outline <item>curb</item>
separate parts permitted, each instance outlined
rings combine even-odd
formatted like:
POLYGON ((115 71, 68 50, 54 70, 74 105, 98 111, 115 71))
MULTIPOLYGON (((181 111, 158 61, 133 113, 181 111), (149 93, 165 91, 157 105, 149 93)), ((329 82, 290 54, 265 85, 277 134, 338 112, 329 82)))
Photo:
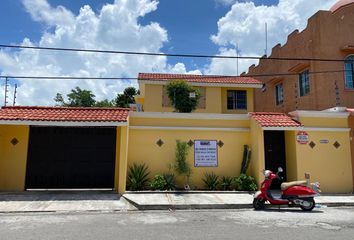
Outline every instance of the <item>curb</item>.
MULTIPOLYGON (((218 210, 225 209, 248 209, 253 208, 253 207, 252 203, 232 204, 177 204, 179 205, 171 204, 149 204, 141 205, 123 196, 126 200, 138 210, 144 211, 149 210, 193 210, 214 209, 218 210)), ((328 207, 352 207, 354 206, 354 202, 322 202, 317 204, 322 205, 328 207)), ((277 207, 277 205, 269 205, 267 206, 277 207)), ((288 206, 282 205, 279 207, 286 207, 288 206)))

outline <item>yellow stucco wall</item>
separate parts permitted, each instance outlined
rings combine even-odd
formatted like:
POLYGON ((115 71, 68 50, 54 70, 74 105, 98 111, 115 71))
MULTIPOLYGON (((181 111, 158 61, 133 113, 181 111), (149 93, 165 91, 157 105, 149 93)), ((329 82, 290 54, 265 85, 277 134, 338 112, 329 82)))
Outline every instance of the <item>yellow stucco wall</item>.
MULTIPOLYGON (((193 112, 198 113, 227 113, 236 114, 234 113, 244 114, 253 111, 253 89, 247 88, 232 88, 210 87, 206 87, 206 106, 204 109, 198 108, 193 112), (247 110, 227 110, 227 90, 247 90, 247 110)), ((144 99, 139 101, 139 103, 144 103, 144 112, 172 112, 175 110, 171 107, 163 107, 162 105, 163 85, 157 85, 146 84, 144 87, 144 99)))
POLYGON ((144 101, 144 105, 143 107, 145 112, 163 112, 162 101, 163 89, 162 85, 145 85, 144 101))
POLYGON ((116 162, 116 174, 115 178, 116 180, 115 185, 115 189, 120 193, 124 193, 126 189, 127 164, 128 162, 128 151, 129 131, 129 127, 127 126, 123 126, 125 127, 118 127, 117 130, 119 133, 117 136, 117 142, 119 139, 119 149, 117 149, 116 154, 116 159, 118 159, 116 162))
POLYGON ((225 120, 191 119, 177 119, 155 118, 131 118, 130 121, 130 126, 170 126, 193 127, 205 127, 214 128, 218 127, 231 128, 248 128, 249 126, 249 120, 225 120))
POLYGON ((346 193, 351 192, 353 188, 352 175, 351 155, 350 148, 349 132, 324 132, 308 131, 309 137, 309 141, 313 141, 316 145, 313 149, 308 145, 304 145, 296 143, 297 167, 297 179, 304 179, 304 173, 307 172, 311 174, 311 182, 318 181, 321 183, 321 188, 323 192, 332 193, 346 193), (336 141, 340 142, 340 147, 337 149, 332 145, 336 141), (327 144, 320 143, 320 140, 329 140, 327 144))
MULTIPOLYGON (((188 161, 192 169, 191 182, 191 186, 198 189, 205 188, 202 179, 206 172, 213 172, 220 176, 227 176, 234 177, 239 175, 242 160, 243 150, 243 146, 250 143, 250 139, 249 132, 203 131, 195 131, 157 130, 130 129, 129 134, 129 144, 128 165, 135 163, 146 163, 151 173, 150 178, 157 174, 168 173, 170 165, 174 163, 175 159, 176 140, 186 141, 193 140, 220 140, 224 142, 224 146, 218 149, 218 167, 194 167, 194 146, 189 149, 188 161), (156 143, 160 138, 164 143, 160 148, 156 143)), ((180 187, 184 184, 183 179, 177 178, 180 187)))
POLYGON ((264 154, 264 136, 263 131, 259 125, 258 125, 254 119, 251 119, 250 122, 251 147, 251 159, 249 173, 252 176, 256 179, 258 186, 260 186, 260 184, 264 179, 264 177, 262 171, 265 167, 264 154))
POLYGON ((294 181, 298 180, 297 165, 297 159, 296 132, 294 131, 285 131, 285 138, 286 158, 286 171, 287 181, 294 181))
POLYGON ((29 126, 22 126, 0 125, 0 191, 23 191, 25 187, 25 179, 27 156, 29 134, 29 126), (14 137, 19 141, 18 144, 14 145, 10 142, 14 137))

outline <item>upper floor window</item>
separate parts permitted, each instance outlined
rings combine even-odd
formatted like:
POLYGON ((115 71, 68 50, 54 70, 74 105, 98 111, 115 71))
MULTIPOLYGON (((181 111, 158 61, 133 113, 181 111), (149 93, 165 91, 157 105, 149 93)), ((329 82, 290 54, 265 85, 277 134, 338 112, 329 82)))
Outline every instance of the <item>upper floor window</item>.
POLYGON ((300 97, 303 96, 307 95, 310 91, 310 83, 309 74, 309 70, 307 70, 305 71, 300 73, 299 76, 299 81, 300 97))
POLYGON ((354 89, 354 55, 351 55, 345 59, 345 87, 349 89, 354 89))
POLYGON ((279 85, 278 83, 275 87, 276 99, 276 105, 278 105, 282 104, 284 99, 283 98, 283 85, 281 82, 279 85))
POLYGON ((239 109, 247 109, 247 91, 243 90, 228 90, 227 93, 227 108, 228 110, 239 109))

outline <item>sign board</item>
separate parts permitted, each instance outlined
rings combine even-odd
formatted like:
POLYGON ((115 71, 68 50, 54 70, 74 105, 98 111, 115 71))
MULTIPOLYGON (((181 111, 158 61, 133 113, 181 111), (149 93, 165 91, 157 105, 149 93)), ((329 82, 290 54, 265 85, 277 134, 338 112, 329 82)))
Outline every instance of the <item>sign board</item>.
POLYGON ((321 139, 319 142, 322 144, 328 144, 329 142, 329 140, 325 139, 321 139))
POLYGON ((301 144, 307 144, 309 141, 309 136, 307 132, 303 131, 299 131, 297 134, 296 138, 298 143, 301 144))
POLYGON ((194 143, 194 157, 195 167, 217 167, 218 165, 218 150, 217 141, 215 140, 195 140, 194 143))

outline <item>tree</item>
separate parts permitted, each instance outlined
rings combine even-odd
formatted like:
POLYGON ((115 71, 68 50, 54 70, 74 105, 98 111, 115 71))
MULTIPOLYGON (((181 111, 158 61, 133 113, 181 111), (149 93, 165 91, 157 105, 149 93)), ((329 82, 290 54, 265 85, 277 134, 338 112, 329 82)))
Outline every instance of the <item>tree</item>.
POLYGON ((95 106, 96 107, 113 107, 115 106, 115 102, 113 100, 111 101, 107 100, 109 99, 105 99, 101 101, 96 101, 95 106))
POLYGON ((169 99, 170 99, 172 105, 175 109, 177 112, 188 113, 189 113, 196 109, 197 106, 200 98, 200 90, 196 89, 189 85, 186 81, 180 80, 174 80, 170 82, 169 82, 166 87, 169 99))
POLYGON ((83 90, 79 87, 75 87, 77 88, 71 90, 71 93, 67 94, 68 100, 66 103, 61 93, 57 93, 55 98, 54 99, 58 104, 62 106, 77 107, 90 107, 94 106, 96 102, 95 97, 95 95, 89 90, 83 90))
POLYGON ((117 107, 121 107, 128 108, 129 106, 129 104, 134 104, 135 102, 134 96, 138 94, 139 94, 139 92, 136 88, 132 87, 126 87, 123 93, 117 95, 116 99, 114 100, 117 107))

